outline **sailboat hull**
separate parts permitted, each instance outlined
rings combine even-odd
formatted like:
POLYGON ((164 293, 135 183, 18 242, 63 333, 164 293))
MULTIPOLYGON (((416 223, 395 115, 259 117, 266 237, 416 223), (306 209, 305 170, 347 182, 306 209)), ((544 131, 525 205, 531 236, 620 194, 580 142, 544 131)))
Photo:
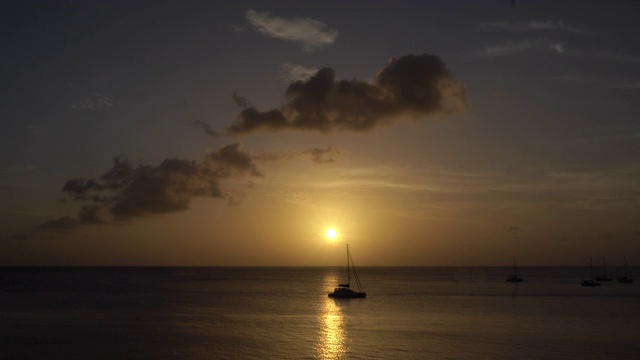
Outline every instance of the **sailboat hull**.
POLYGON ((366 293, 362 292, 357 292, 348 288, 335 288, 334 291, 328 294, 328 297, 333 298, 366 298, 366 293))
POLYGON ((600 286, 601 284, 599 282, 592 280, 585 280, 580 284, 583 286, 600 286))
POLYGON ((516 275, 512 274, 513 275, 509 275, 506 280, 508 282, 523 282, 524 280, 516 275))

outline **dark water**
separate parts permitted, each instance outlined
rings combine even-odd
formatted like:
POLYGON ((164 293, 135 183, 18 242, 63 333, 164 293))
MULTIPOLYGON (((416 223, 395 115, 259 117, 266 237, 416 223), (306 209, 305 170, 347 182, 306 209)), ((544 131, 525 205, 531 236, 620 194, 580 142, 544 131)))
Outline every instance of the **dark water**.
MULTIPOLYGON (((525 283, 505 283, 509 268, 359 268, 358 272, 368 295, 367 299, 334 300, 325 296, 337 283, 344 280, 344 270, 336 268, 0 268, 0 359, 389 359, 640 359, 640 283, 619 284, 614 281, 592 288, 579 286, 580 280, 590 277, 588 268, 521 268, 525 283)), ((614 277, 621 269, 611 268, 614 277)))

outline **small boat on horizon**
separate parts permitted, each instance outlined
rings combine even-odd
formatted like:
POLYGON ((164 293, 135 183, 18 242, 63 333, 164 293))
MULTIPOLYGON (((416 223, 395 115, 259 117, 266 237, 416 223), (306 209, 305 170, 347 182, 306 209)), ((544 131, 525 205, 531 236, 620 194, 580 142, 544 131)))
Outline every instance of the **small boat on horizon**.
POLYGON ((352 259, 349 250, 347 243, 347 282, 343 284, 339 284, 332 292, 328 294, 328 297, 335 298, 366 298, 366 294, 363 290, 359 279, 352 259), (351 273, 353 272, 355 281, 358 291, 356 291, 350 288, 351 278, 351 273))
POLYGON ((597 275, 595 278, 596 281, 612 281, 612 278, 607 276, 606 264, 605 257, 602 258, 603 262, 603 275, 597 275))
POLYGON ((617 278, 617 282, 620 283, 633 283, 633 279, 629 277, 628 270, 628 268, 626 256, 624 258, 624 275, 617 278))
POLYGON ((589 280, 583 280, 581 283, 582 286, 599 286, 602 284, 594 279, 593 270, 592 258, 590 256, 590 261, 591 279, 589 280))
POLYGON ((509 274, 506 280, 508 282, 523 282, 524 280, 524 279, 518 276, 517 267, 515 256, 514 257, 513 259, 514 263, 514 272, 513 274, 509 274))

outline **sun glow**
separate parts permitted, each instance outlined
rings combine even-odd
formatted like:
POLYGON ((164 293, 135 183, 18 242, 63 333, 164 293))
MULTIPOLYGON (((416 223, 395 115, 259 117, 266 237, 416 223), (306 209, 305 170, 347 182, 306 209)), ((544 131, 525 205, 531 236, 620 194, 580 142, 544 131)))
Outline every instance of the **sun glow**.
POLYGON ((338 231, 337 230, 333 228, 328 228, 325 235, 328 240, 333 242, 337 240, 338 235, 338 231))

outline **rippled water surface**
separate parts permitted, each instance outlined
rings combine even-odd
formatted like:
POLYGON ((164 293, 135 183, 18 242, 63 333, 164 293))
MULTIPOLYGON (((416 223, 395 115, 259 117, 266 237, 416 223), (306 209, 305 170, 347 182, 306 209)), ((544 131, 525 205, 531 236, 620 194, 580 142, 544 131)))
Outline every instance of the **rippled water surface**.
MULTIPOLYGON (((334 300, 326 296, 338 282, 344 281, 344 269, 334 268, 0 268, 0 359, 397 359, 640 359, 640 284, 603 283, 601 287, 582 287, 579 282, 590 274, 586 268, 521 268, 524 283, 505 283, 509 268, 358 268, 359 276, 368 295, 366 299, 334 300)), ((612 268, 614 275, 622 269, 612 268)))

